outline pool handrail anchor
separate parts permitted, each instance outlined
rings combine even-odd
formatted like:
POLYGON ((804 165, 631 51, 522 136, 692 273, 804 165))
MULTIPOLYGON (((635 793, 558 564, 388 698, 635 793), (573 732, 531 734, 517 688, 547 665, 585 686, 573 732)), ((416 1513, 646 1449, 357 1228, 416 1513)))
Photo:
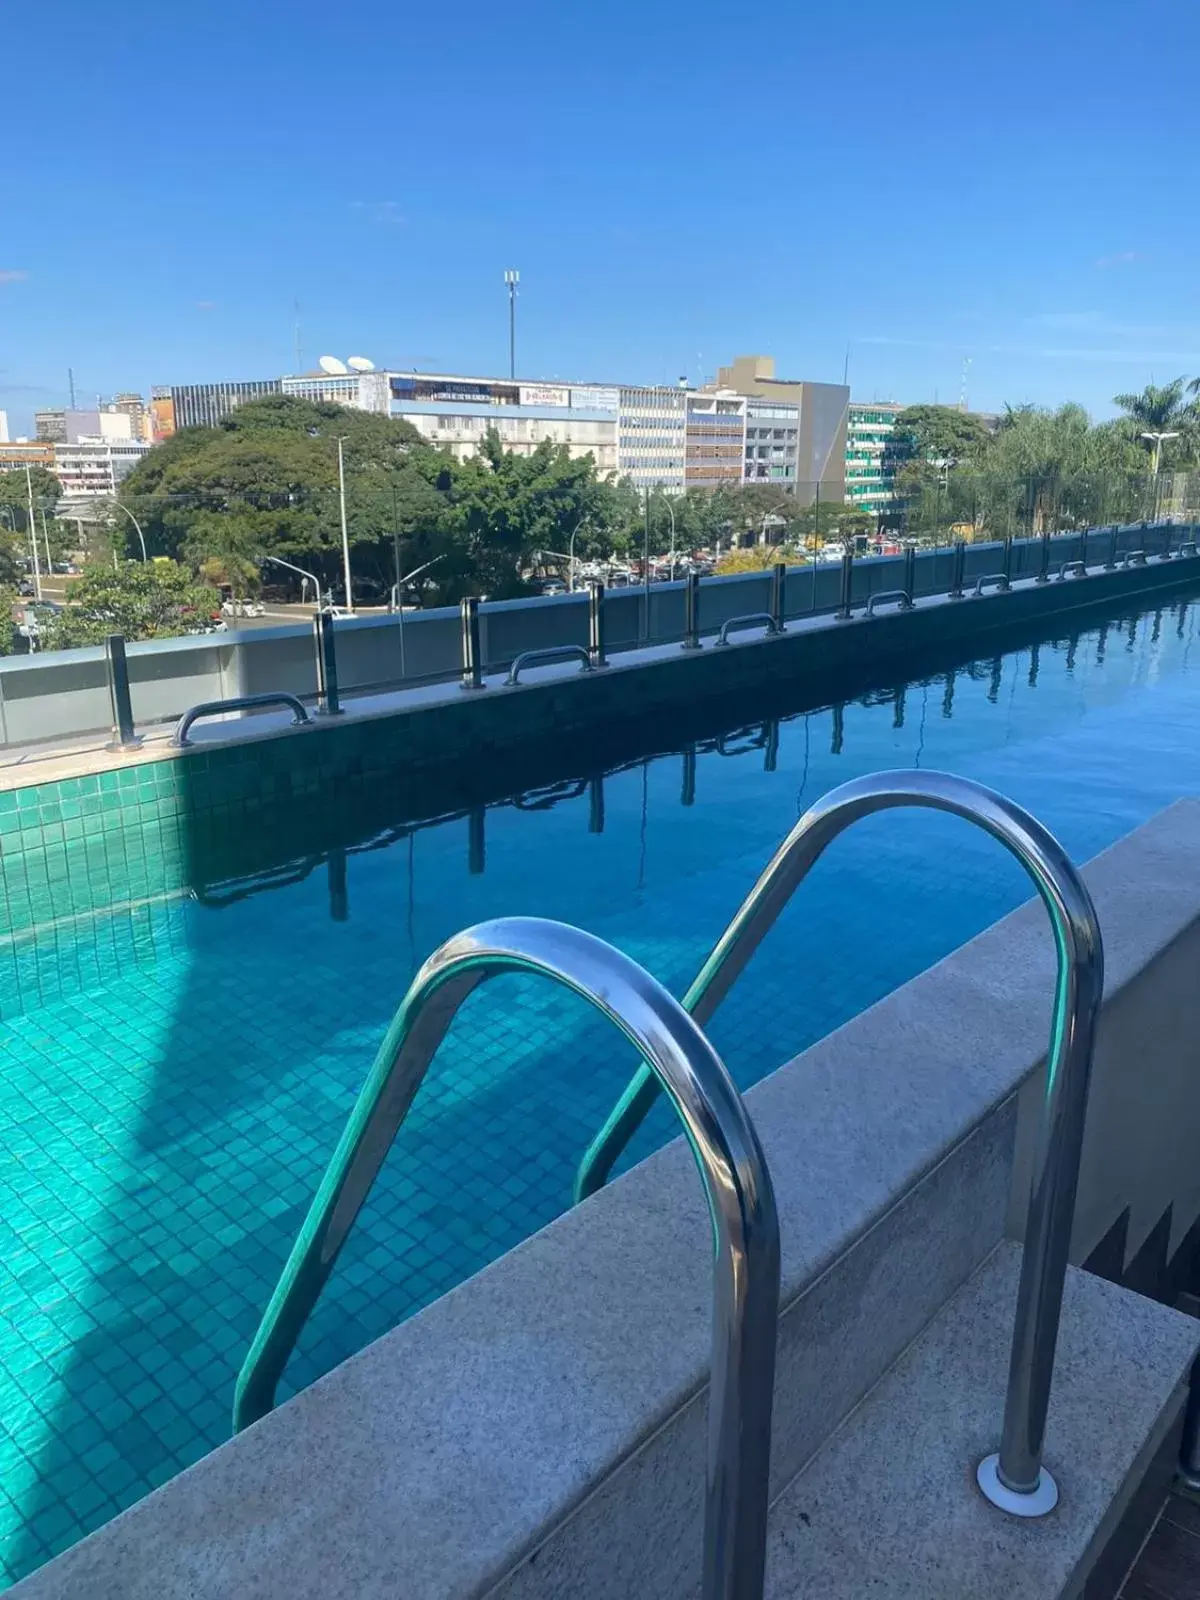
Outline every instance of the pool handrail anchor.
POLYGON ((765 1557, 770 1439, 780 1272, 778 1217, 770 1176, 753 1124, 728 1071, 698 1026, 659 983, 622 952, 580 929, 543 919, 505 918, 479 924, 448 940, 424 963, 401 1002, 327 1169, 240 1372, 235 1391, 235 1433, 272 1410, 278 1379, 429 1068, 461 1005, 483 982, 507 972, 535 973, 552 979, 597 1008, 634 1045, 675 1106, 703 1181, 712 1220, 715 1254, 702 1600, 762 1600, 765 1557))
POLYGON ((519 675, 525 667, 579 659, 583 673, 595 670, 589 649, 577 644, 566 643, 559 645, 530 650, 519 653, 513 661, 505 681, 506 686, 516 686, 519 681, 519 675))
POLYGON ((715 646, 727 646, 730 642, 727 636, 730 630, 740 630, 745 628, 761 626, 765 627, 769 636, 778 636, 785 632, 784 627, 776 621, 775 617, 770 611, 733 616, 722 623, 715 641, 715 646))
POLYGON ((990 585, 995 584, 999 592, 1005 593, 1011 591, 1011 581, 1009 575, 1004 572, 980 575, 976 582, 973 592, 973 598, 982 598, 985 587, 990 585))
MULTIPOLYGON (((1037 1136, 1000 1450, 977 1468, 980 1487, 992 1502, 1017 1515, 1043 1515, 1057 1502, 1057 1490, 1041 1459, 1077 1183, 1096 1022, 1103 989, 1103 944, 1095 910, 1083 879, 1056 839, 1032 815, 1001 795, 970 780, 947 774, 904 770, 867 775, 832 790, 806 812, 785 839, 709 955, 682 1000, 683 1008, 706 1027, 789 899, 834 838, 858 819, 892 807, 920 807, 949 812, 977 825, 1006 847, 1027 870, 1050 917, 1059 954, 1041 1126, 1037 1136)), ((655 1099, 657 1089, 640 1068, 582 1159, 574 1193, 577 1201, 599 1189, 655 1099)))
POLYGON ((907 590, 902 589, 893 591, 879 591, 868 596, 866 601, 864 615, 868 619, 874 615, 875 605, 880 604, 897 603, 899 611, 904 612, 913 610, 913 601, 911 593, 907 590))
POLYGON ((282 706, 291 709, 293 725, 310 724, 308 711, 297 697, 282 691, 238 696, 198 704, 191 707, 180 717, 170 741, 172 747, 185 748, 189 745, 188 734, 197 720, 237 710, 282 706))
POLYGON ((1086 564, 1080 559, 1064 561, 1060 566, 1054 581, 1059 582, 1065 581, 1069 573, 1080 578, 1088 576, 1086 564))
POLYGON ((1138 549, 1124 552, 1118 557, 1116 565, 1120 568, 1126 569, 1133 565, 1144 566, 1148 564, 1145 549, 1138 549))
POLYGON ((1178 554, 1180 558, 1195 557, 1200 553, 1200 548, 1195 541, 1181 541, 1179 548, 1178 554))

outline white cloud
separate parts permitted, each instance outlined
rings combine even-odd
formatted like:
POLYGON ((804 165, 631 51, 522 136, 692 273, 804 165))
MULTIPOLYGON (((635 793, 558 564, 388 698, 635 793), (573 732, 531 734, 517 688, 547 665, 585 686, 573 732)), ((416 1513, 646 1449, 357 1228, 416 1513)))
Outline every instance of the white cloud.
POLYGON ((0 285, 26 281, 30 275, 27 271, 20 269, 0 269, 0 285))

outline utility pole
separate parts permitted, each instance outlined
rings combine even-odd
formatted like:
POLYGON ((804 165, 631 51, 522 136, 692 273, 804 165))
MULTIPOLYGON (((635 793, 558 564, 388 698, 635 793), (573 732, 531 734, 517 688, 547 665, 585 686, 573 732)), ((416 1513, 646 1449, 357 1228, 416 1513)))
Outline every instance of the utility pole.
POLYGON ((68 371, 70 407, 73 412, 76 408, 76 396, 73 369, 69 367, 68 371))
POLYGON ((352 616, 354 609, 351 581, 350 550, 348 534, 345 492, 344 459, 343 453, 344 435, 337 438, 338 452, 339 492, 341 530, 343 553, 344 579, 346 594, 346 608, 352 616))
POLYGON ((504 280, 508 288, 509 304, 510 380, 515 380, 515 302, 517 294, 517 286, 519 282, 519 271, 515 269, 505 269, 504 280))
POLYGON ((25 464, 29 526, 35 599, 42 600, 42 593, 40 567, 37 543, 33 493, 30 466, 27 460, 25 464))

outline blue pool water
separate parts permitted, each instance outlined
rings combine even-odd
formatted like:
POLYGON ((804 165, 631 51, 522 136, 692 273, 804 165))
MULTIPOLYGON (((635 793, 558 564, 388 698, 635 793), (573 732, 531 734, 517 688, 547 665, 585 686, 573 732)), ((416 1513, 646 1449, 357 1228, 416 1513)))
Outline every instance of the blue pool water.
MULTIPOLYGON (((1197 604, 1180 602, 858 701, 782 720, 772 770, 770 730, 751 728, 696 754, 692 803, 684 754, 657 755, 604 778, 602 832, 593 793, 580 784, 487 808, 483 862, 465 817, 415 828, 383 846, 304 863, 275 886, 228 885, 207 905, 177 886, 0 938, 0 1144, 7 1174, 0 1205, 0 1569, 11 1582, 227 1437, 234 1375, 373 1053, 416 965, 450 933, 492 915, 522 913, 569 919, 616 943, 680 993, 778 842, 807 803, 847 777, 888 766, 949 768, 1001 788, 1037 813, 1082 861, 1177 797, 1199 790, 1197 604), (33 939, 58 981, 32 997, 20 958, 33 939)), ((303 1385, 548 1221, 567 1205, 576 1162, 635 1064, 627 1047, 557 987, 505 977, 469 1000, 423 1089, 289 1370, 285 1393, 303 1385)), ((950 817, 894 812, 859 825, 819 864, 715 1020, 711 1034, 741 1084, 758 1078, 1027 897, 1026 879, 996 845, 950 817)), ((639 1137, 635 1157, 671 1132, 661 1105, 639 1137)), ((100 874, 94 854, 72 870, 100 874)))

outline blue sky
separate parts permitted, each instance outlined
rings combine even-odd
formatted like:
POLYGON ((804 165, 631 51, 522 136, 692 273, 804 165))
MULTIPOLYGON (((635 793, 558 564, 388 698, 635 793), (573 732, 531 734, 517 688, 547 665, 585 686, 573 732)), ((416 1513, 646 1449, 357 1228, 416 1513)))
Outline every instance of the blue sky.
POLYGON ((293 371, 293 302, 299 302, 306 367, 323 351, 439 370, 502 372, 508 363, 503 268, 521 269, 517 366, 528 376, 668 381, 707 374, 739 352, 773 352, 782 375, 840 380, 847 348, 855 397, 957 401, 966 358, 972 406, 1078 399, 1103 414, 1113 393, 1200 369, 1196 62, 1200 11, 1163 0, 1013 0, 1006 7, 930 0, 732 6, 728 0, 478 3, 138 0, 99 14, 91 0, 56 0, 51 31, 39 7, 10 7, 4 20, 6 201, 0 239, 0 404, 24 432, 35 406, 65 402, 68 365, 83 396, 162 384, 293 371))

